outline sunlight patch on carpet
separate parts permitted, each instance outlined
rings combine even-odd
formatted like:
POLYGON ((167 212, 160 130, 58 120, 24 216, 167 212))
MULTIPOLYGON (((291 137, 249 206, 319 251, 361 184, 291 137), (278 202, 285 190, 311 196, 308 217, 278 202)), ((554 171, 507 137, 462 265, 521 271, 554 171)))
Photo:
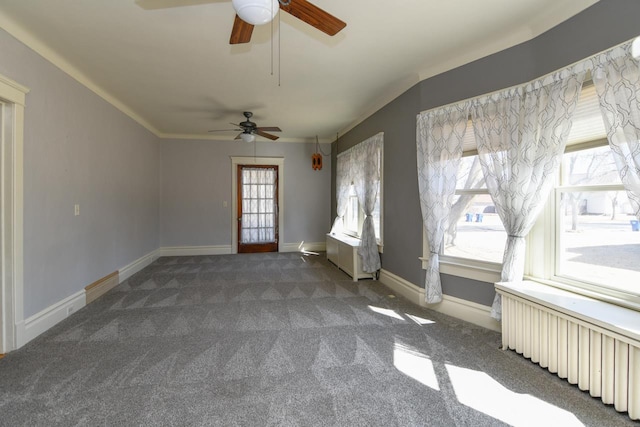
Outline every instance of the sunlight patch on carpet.
POLYGON ((522 394, 511 391, 485 373, 480 371, 445 364, 451 382, 459 402, 474 409, 511 425, 526 426, 560 425, 564 427, 584 426, 574 414, 528 394, 522 394))

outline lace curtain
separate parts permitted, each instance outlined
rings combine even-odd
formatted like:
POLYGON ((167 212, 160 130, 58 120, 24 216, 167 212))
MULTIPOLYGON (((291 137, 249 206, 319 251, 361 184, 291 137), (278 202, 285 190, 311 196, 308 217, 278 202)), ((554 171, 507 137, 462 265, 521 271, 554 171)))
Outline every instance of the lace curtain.
POLYGON ((640 221, 640 64, 630 54, 631 42, 593 58, 594 68, 592 73, 593 79, 599 98, 601 110, 607 133, 609 144, 614 154, 614 158, 622 181, 624 185, 636 216, 640 221))
POLYGON ((360 236, 361 242, 357 252, 361 256, 363 272, 373 273, 379 270, 381 266, 372 214, 375 206, 380 184, 381 163, 383 144, 383 134, 380 133, 355 146, 351 154, 351 170, 353 174, 353 183, 360 207, 364 210, 365 218, 360 236))
MULTIPOLYGON (((501 280, 506 282, 523 280, 525 258, 525 239, 549 195, 571 127, 571 117, 577 103, 585 73, 564 71, 526 85, 474 100, 471 110, 479 157, 488 190, 496 207, 496 211, 504 225, 508 237, 504 254, 501 280)), ((496 294, 491 314, 496 320, 501 318, 501 296, 496 294)))
POLYGON ((429 249, 429 264, 426 271, 425 286, 425 303, 439 303, 442 299, 442 292, 439 268, 439 254, 447 224, 456 186, 456 176, 463 149, 463 141, 468 119, 468 104, 446 107, 421 113, 417 118, 417 160, 419 193, 423 221, 426 232, 429 249))
POLYGON ((342 231, 343 225, 343 219, 347 208, 349 189, 352 183, 351 170, 352 166, 351 162, 352 156, 351 157, 352 150, 349 150, 337 156, 336 173, 336 187, 337 209, 337 214, 331 230, 332 233, 338 233, 342 231))

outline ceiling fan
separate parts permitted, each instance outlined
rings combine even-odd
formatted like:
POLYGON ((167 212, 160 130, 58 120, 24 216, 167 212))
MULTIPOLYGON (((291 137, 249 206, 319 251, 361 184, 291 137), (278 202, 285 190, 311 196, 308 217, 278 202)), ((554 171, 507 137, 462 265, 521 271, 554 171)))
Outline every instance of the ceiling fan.
MULTIPOLYGON (((280 10, 286 12, 332 37, 345 27, 346 23, 306 0, 232 0, 232 4, 236 12, 235 20, 233 26, 230 39, 230 44, 240 44, 250 42, 254 25, 261 25, 271 22, 280 10)), ((179 6, 183 5, 211 3, 218 0, 136 0, 137 5, 145 9, 154 9, 179 6)))
POLYGON ((237 129, 211 130, 209 132, 231 131, 233 130, 242 132, 233 139, 241 139, 246 142, 254 142, 257 134, 258 135, 275 141, 280 137, 270 134, 264 131, 275 132, 281 132, 280 127, 258 127, 255 122, 249 121, 253 114, 252 112, 242 112, 246 119, 246 120, 237 124, 231 123, 233 125, 238 127, 237 129))
POLYGON ((335 35, 345 27, 346 23, 309 2, 305 0, 232 0, 233 6, 237 13, 235 19, 230 39, 230 44, 236 44, 247 43, 250 41, 254 25, 260 25, 265 24, 273 20, 279 9, 281 9, 317 29, 331 36, 335 35))

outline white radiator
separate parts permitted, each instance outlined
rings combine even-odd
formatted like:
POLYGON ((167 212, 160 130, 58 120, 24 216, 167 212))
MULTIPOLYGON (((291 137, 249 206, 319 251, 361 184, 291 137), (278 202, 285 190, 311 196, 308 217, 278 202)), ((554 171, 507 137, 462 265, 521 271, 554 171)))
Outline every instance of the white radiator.
POLYGON ((617 326, 636 321, 639 313, 582 297, 560 299, 562 303, 557 311, 548 301, 553 301, 555 291, 538 293, 538 298, 529 299, 522 292, 513 292, 513 284, 496 284, 496 289, 502 296, 502 343, 504 349, 511 349, 552 372, 595 397, 600 397, 605 404, 612 404, 618 412, 628 412, 629 417, 634 420, 640 419, 640 341, 623 333, 617 326), (592 309, 598 304, 613 307, 607 315, 612 318, 613 331, 601 322, 592 322, 579 311, 571 313, 572 309, 586 307, 592 309))

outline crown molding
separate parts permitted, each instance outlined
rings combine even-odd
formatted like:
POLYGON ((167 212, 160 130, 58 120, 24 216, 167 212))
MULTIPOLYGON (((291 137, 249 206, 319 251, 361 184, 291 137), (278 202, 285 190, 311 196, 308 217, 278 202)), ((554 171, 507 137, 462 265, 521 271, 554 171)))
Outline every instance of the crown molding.
MULTIPOLYGON (((226 137, 218 135, 204 134, 180 134, 160 133, 156 135, 162 139, 194 140, 205 140, 227 142, 235 141, 234 137, 226 137)), ((256 140, 256 142, 271 143, 315 143, 317 138, 313 137, 311 138, 280 138, 275 141, 265 140, 267 139, 256 140)), ((335 141, 328 138, 319 138, 317 143, 324 144, 330 144, 335 141)), ((241 142, 243 140, 237 140, 241 142)))
POLYGON ((0 27, 15 38, 87 88, 155 135, 159 136, 160 132, 146 120, 129 107, 107 91, 78 69, 45 43, 29 31, 6 15, 6 13, 0 10, 0 27))

